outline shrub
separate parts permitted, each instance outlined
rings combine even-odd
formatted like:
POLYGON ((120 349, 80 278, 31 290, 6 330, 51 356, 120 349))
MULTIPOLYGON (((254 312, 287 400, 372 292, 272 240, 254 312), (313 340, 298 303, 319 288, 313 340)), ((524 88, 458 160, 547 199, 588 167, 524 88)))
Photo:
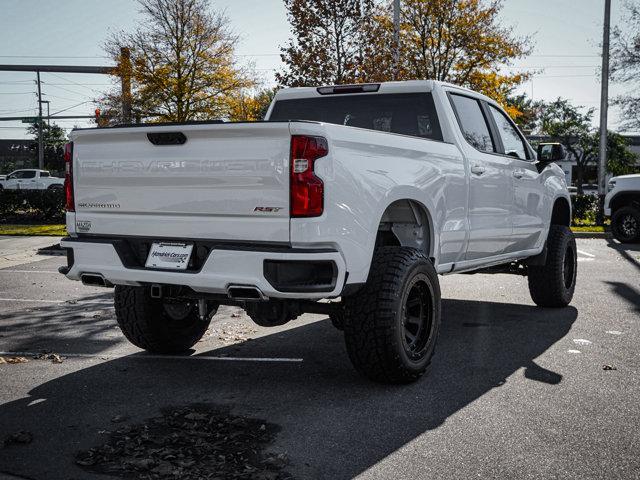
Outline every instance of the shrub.
POLYGON ((0 222, 7 223, 43 223, 47 224, 64 222, 65 195, 62 189, 55 190, 0 190, 0 222))
POLYGON ((581 225, 583 224, 592 225, 596 223, 596 216, 598 208, 598 197, 594 195, 577 195, 572 197, 573 225, 581 225))

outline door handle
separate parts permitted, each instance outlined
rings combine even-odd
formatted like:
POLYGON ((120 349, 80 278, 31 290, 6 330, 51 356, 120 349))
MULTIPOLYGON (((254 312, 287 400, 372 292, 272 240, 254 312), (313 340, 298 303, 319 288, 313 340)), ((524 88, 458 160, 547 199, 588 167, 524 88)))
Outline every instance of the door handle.
POLYGON ((479 165, 475 165, 471 167, 471 173, 472 173, 476 175, 482 175, 485 171, 486 170, 484 166, 479 165))
POLYGON ((513 172, 513 176, 518 179, 521 179, 524 175, 524 171, 522 170, 514 170, 513 172))

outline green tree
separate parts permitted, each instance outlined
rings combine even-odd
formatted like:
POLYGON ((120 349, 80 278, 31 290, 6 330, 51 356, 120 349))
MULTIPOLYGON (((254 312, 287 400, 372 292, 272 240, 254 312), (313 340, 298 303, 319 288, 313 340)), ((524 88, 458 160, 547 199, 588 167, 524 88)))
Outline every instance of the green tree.
MULTIPOLYGON (((629 140, 623 136, 617 133, 609 131, 607 138, 607 171, 615 176, 634 173, 638 173, 640 169, 636 166, 637 156, 628 148, 629 140)), ((595 132, 595 136, 599 139, 599 134, 595 132)))
POLYGON ((362 50, 367 40, 366 32, 364 26, 371 16, 374 7, 373 0, 284 0, 292 35, 287 44, 281 47, 281 58, 284 64, 284 69, 276 73, 276 79, 280 85, 291 86, 355 83, 368 80, 362 70, 362 50))
POLYGON ((627 26, 624 30, 618 26, 614 27, 612 34, 611 63, 611 74, 613 79, 622 83, 627 87, 628 93, 615 99, 615 103, 621 108, 623 115, 623 128, 631 130, 640 128, 640 5, 627 1, 625 5, 627 18, 621 23, 627 26))
POLYGON ((518 95, 514 95, 506 97, 506 108, 510 111, 517 125, 528 135, 537 129, 539 123, 541 111, 543 105, 543 101, 535 101, 527 97, 526 93, 518 95))
POLYGON ((576 184, 579 194, 583 194, 582 187, 586 166, 597 159, 598 151, 598 143, 594 141, 594 136, 591 131, 594 109, 592 108, 583 113, 583 107, 575 107, 566 99, 559 98, 555 101, 545 104, 542 108, 540 119, 541 133, 548 135, 565 146, 576 162, 576 184))
MULTIPOLYGON (((58 125, 54 123, 49 124, 43 121, 42 128, 44 152, 44 168, 60 174, 64 169, 64 146, 68 141, 66 133, 64 129, 58 125)), ((33 136, 36 143, 35 154, 38 158, 38 120, 29 125, 27 129, 28 133, 33 136)))
MULTIPOLYGON (((230 31, 228 19, 222 13, 211 13, 209 0, 138 0, 143 18, 134 32, 117 32, 106 42, 105 49, 114 60, 119 61, 122 46, 129 48, 131 53, 131 71, 127 71, 126 63, 119 64, 116 74, 131 75, 134 116, 147 118, 152 121, 181 121, 228 117, 230 96, 240 90, 255 86, 254 76, 249 70, 238 65, 233 56, 239 38, 230 31)), ((122 94, 114 91, 100 100, 102 116, 109 121, 121 121, 122 94)))

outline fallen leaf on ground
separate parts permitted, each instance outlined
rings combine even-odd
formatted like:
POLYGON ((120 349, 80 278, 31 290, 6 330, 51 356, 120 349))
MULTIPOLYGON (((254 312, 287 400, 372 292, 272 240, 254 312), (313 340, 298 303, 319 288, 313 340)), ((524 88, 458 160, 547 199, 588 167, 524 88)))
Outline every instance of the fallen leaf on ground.
POLYGON ((611 365, 603 365, 603 370, 608 371, 613 370, 617 370, 617 368, 615 366, 611 365))
POLYGON ((3 363, 9 364, 13 364, 24 363, 28 362, 28 359, 24 357, 19 356, 16 356, 12 357, 0 357, 0 364, 5 364, 3 363))

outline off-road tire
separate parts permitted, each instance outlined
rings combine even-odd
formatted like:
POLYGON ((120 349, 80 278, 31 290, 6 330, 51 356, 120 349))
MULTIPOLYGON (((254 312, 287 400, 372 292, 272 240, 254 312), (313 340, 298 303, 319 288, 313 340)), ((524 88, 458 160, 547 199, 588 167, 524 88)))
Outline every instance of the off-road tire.
MULTIPOLYGON (((440 289, 436 272, 431 262, 423 252, 414 248, 386 246, 376 250, 366 285, 354 295, 344 298, 344 333, 348 355, 357 371, 376 382, 397 384, 413 382, 423 375, 429 368, 434 351, 440 325, 441 307, 440 289), (421 339, 414 352, 409 351, 406 324, 416 325, 408 321, 409 312, 415 311, 415 294, 428 318, 414 336, 421 339)), ((422 307, 418 316, 422 316, 422 307)))
POLYGON ((540 307, 565 307, 571 302, 575 289, 577 270, 577 252, 575 239, 569 227, 558 225, 551 225, 547 242, 547 251, 546 264, 539 266, 528 266, 528 284, 532 300, 540 307))
POLYGON ((183 318, 177 319, 171 316, 165 307, 164 299, 151 298, 149 287, 137 287, 116 285, 115 290, 115 310, 117 322, 126 338, 134 345, 150 352, 168 354, 184 352, 196 344, 206 331, 210 322, 210 317, 204 320, 199 318, 197 305, 195 301, 183 318))
POLYGON ((611 221, 611 225, 612 233, 615 239, 622 243, 633 243, 640 242, 640 210, 632 206, 625 206, 614 211, 611 221), (625 225, 628 221, 631 225, 632 231, 629 230, 629 225, 625 225))

